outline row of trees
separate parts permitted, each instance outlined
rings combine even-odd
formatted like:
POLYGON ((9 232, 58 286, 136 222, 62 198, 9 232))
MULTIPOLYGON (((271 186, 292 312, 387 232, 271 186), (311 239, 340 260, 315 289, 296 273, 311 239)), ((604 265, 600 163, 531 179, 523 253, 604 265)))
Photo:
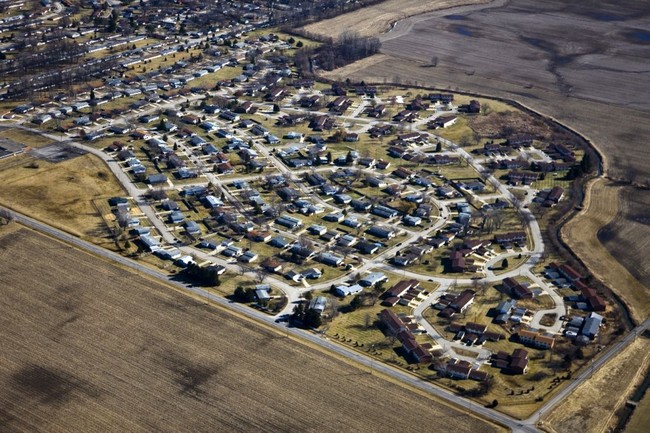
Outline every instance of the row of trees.
POLYGON ((269 12, 270 25, 286 23, 290 23, 290 29, 300 27, 309 22, 315 21, 319 21, 330 18, 359 9, 366 6, 382 2, 384 0, 357 0, 353 2, 348 0, 317 0, 308 2, 297 0, 285 0, 283 3, 294 7, 283 9, 271 9, 269 12))
POLYGON ((317 328, 322 325, 322 321, 321 314, 317 311, 313 309, 310 309, 306 303, 300 302, 302 303, 297 304, 295 308, 291 317, 292 320, 301 324, 306 328, 317 328))
POLYGON ((12 99, 29 99, 36 92, 68 86, 68 90, 72 91, 72 85, 80 83, 87 83, 93 75, 105 72, 114 68, 117 62, 113 57, 103 59, 99 59, 82 65, 77 65, 62 70, 45 73, 36 76, 32 75, 23 75, 17 80, 12 83, 8 89, 7 96, 12 99))
POLYGON ((349 31, 344 33, 335 41, 331 40, 316 48, 303 48, 297 51, 294 58, 296 64, 303 74, 309 74, 313 71, 314 61, 321 68, 327 70, 332 70, 369 56, 378 53, 381 47, 379 39, 375 37, 367 37, 361 36, 356 32, 349 31))

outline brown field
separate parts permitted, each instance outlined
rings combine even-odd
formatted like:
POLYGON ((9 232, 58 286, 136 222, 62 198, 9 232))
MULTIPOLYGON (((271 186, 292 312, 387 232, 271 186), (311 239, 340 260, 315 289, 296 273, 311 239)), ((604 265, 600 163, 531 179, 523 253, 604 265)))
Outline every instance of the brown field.
POLYGON ((30 147, 40 147, 52 143, 52 140, 48 138, 32 132, 16 128, 0 127, 0 137, 2 137, 24 145, 30 147))
POLYGON ((487 3, 491 0, 432 0, 428 1, 416 0, 388 0, 375 5, 370 6, 326 20, 308 25, 304 29, 310 33, 328 37, 336 37, 346 31, 354 31, 364 36, 375 36, 388 30, 393 23, 404 18, 423 14, 428 12, 466 5, 487 3))
MULTIPOLYGON (((622 257, 612 255, 601 241, 598 234, 601 228, 619 225, 625 226, 625 213, 617 203, 624 206, 626 202, 619 197, 619 189, 612 182, 601 178, 593 182, 586 200, 584 209, 564 226, 562 233, 563 239, 578 255, 595 275, 619 294, 630 307, 630 312, 635 321, 641 321, 650 314, 650 290, 639 282, 615 257, 622 257)), ((649 235, 637 237, 632 234, 628 235, 647 247, 650 237, 649 235)), ((618 236, 625 233, 624 229, 613 232, 618 236)), ((644 268, 647 272, 648 264, 646 259, 644 268)), ((649 226, 642 226, 646 231, 649 226)), ((625 251, 619 252, 625 256, 625 251)))
POLYGON ((428 431, 490 432, 498 429, 341 360, 218 308, 210 307, 163 285, 14 224, 0 228, 0 253, 12 258, 11 266, 3 267, 0 339, 4 359, 0 366, 0 431, 43 431, 393 431, 396 423, 407 429, 420 429, 424 420, 429 420, 428 431))
MULTIPOLYGON (((637 251, 637 250, 646 251, 650 246, 650 193, 641 189, 626 185, 617 189, 618 197, 618 204, 616 217, 598 231, 598 238, 615 257, 625 257, 630 250, 637 251)), ((629 268, 630 273, 646 286, 646 302, 650 294, 650 262, 647 258, 635 266, 629 268)))
POLYGON ((125 194, 123 190, 106 165, 96 156, 88 154, 57 163, 52 163, 26 155, 6 159, 0 162, 0 182, 3 186, 0 190, 0 204, 11 208, 82 238, 110 247, 111 243, 104 238, 107 233, 104 221, 94 205, 92 200, 100 200, 125 194), (30 163, 37 163, 37 168, 30 167, 30 163))
POLYGON ((650 340, 645 337, 639 337, 630 345, 596 372, 589 380, 584 382, 565 400, 548 414, 543 414, 543 426, 545 430, 557 433, 570 432, 604 432, 615 425, 614 412, 623 404, 639 381, 643 379, 643 375, 650 361, 648 353, 650 349, 650 340))
MULTIPOLYGON (((407 84, 432 85, 442 89, 471 91, 514 99, 534 109, 547 114, 582 133, 591 140, 604 156, 604 172, 608 178, 620 179, 642 185, 650 183, 650 154, 642 144, 642 138, 650 135, 648 92, 650 81, 646 58, 650 57, 650 44, 644 41, 645 31, 650 25, 647 3, 639 0, 627 0, 623 2, 571 3, 551 1, 515 0, 483 10, 477 6, 470 12, 450 10, 427 19, 411 18, 399 23, 395 30, 382 36, 382 54, 362 70, 353 65, 334 74, 339 77, 378 82, 397 81, 407 84), (431 56, 438 56, 438 65, 430 68, 431 56), (561 42, 555 38, 559 34, 563 35, 561 42)), ((626 275, 637 277, 637 297, 644 300, 636 308, 647 309, 648 264, 642 239, 648 239, 648 222, 638 214, 650 200, 650 190, 623 188, 617 199, 610 203, 619 205, 615 220, 601 233, 600 248, 591 248, 592 263, 612 263, 614 257, 628 272, 619 272, 622 266, 598 267, 592 269, 611 283, 626 275)), ((601 226, 592 225, 591 230, 574 230, 575 242, 587 242, 601 226)), ((634 283, 629 282, 611 286, 615 291, 634 283)), ((613 216, 600 222, 610 222, 613 216)))

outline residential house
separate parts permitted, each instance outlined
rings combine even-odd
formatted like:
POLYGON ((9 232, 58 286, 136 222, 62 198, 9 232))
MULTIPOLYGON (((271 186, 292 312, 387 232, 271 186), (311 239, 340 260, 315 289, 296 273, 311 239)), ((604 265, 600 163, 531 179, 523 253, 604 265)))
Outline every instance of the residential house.
POLYGON ((539 349, 551 349, 554 347, 555 341, 554 337, 550 335, 545 334, 535 331, 522 329, 518 331, 518 335, 519 341, 523 344, 532 346, 539 349))
POLYGON ((375 225, 374 225, 367 230, 366 229, 366 233, 379 238, 386 239, 391 239, 396 236, 396 232, 392 228, 375 225))
POLYGON ((345 297, 357 294, 363 291, 364 288, 358 284, 351 285, 342 284, 335 286, 334 291, 337 296, 341 297, 345 297))
POLYGON ((514 244, 520 246, 526 246, 526 232, 509 232, 504 234, 498 234, 494 236, 494 242, 502 246, 514 244))
POLYGON ((513 298, 518 299, 531 299, 533 296, 533 292, 526 285, 519 283, 516 279, 512 277, 507 277, 502 282, 503 287, 510 293, 513 298))
POLYGON ((265 270, 269 272, 278 273, 282 271, 282 263, 278 260, 277 260, 272 257, 269 257, 259 264, 265 270))
POLYGON ((319 262, 329 266, 337 267, 343 264, 343 258, 335 254, 325 252, 319 254, 316 259, 319 262))
POLYGON ((385 274, 380 272, 374 272, 368 274, 358 281, 359 284, 365 287, 373 287, 377 284, 381 282, 386 282, 387 278, 385 274))

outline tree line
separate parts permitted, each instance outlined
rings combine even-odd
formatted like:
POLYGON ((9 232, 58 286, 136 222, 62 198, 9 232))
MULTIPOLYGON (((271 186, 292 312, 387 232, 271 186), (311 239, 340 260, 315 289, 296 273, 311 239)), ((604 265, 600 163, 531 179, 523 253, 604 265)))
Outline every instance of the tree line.
POLYGON ((325 70, 332 70, 346 65, 379 52, 381 44, 378 38, 361 36, 356 32, 349 31, 344 33, 336 40, 329 40, 320 46, 315 48, 305 47, 297 51, 294 58, 296 65, 304 75, 310 75, 313 71, 313 67, 316 66, 325 70))

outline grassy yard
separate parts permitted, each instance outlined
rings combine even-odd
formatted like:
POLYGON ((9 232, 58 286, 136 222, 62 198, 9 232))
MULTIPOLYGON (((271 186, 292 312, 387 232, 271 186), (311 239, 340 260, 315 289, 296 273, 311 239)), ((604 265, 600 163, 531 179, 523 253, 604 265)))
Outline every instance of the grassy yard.
POLYGON ((451 180, 458 179, 464 179, 477 178, 478 174, 474 168, 468 165, 463 161, 461 165, 446 165, 442 166, 436 171, 447 178, 451 180))
POLYGON ((4 129, 0 129, 0 137, 8 139, 20 144, 31 147, 41 147, 48 144, 52 143, 51 139, 36 133, 16 128, 10 128, 4 129))
POLYGON ((566 179, 566 171, 561 172, 553 173, 547 173, 544 179, 533 182, 532 187, 536 189, 548 189, 552 188, 556 186, 559 186, 569 191, 571 184, 574 181, 566 179))
POLYGON ((454 125, 448 127, 435 130, 434 134, 444 138, 451 141, 456 144, 458 144, 464 139, 468 140, 471 143, 475 142, 473 136, 474 132, 470 127, 467 119, 465 115, 460 115, 454 125))
POLYGON ((508 264, 507 268, 501 268, 501 263, 497 262, 493 271, 495 275, 498 275, 509 272, 517 268, 526 262, 530 257, 530 256, 522 254, 521 258, 517 258, 517 256, 507 258, 508 264))

